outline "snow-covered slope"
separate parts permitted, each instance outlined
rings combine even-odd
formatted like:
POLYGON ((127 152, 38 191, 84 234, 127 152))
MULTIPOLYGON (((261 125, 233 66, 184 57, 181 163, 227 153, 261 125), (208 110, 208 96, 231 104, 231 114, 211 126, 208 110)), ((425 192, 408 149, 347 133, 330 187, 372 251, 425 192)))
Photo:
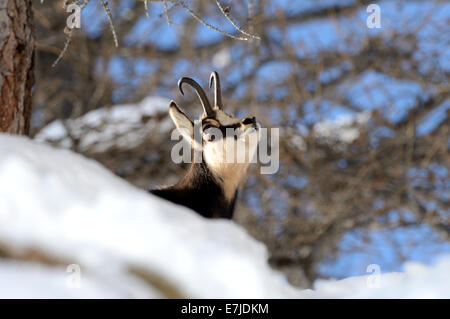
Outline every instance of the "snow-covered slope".
POLYGON ((40 142, 45 141, 57 146, 67 148, 72 148, 73 140, 77 140, 79 150, 93 153, 104 152, 113 147, 121 149, 132 149, 140 145, 154 131, 163 132, 167 132, 172 128, 172 124, 168 117, 162 120, 158 119, 158 115, 167 114, 170 101, 167 98, 150 96, 137 103, 133 104, 121 104, 110 107, 104 107, 90 111, 82 116, 74 119, 62 120, 56 120, 50 123, 43 128, 36 134, 35 139, 40 142))
MULTIPOLYGON (((264 246, 250 237, 245 231, 230 221, 220 220, 206 220, 189 210, 168 203, 132 186, 115 176, 95 162, 84 158, 67 150, 59 150, 33 142, 25 138, 0 135, 0 239, 0 246, 3 250, 12 251, 11 255, 27 256, 29 251, 40 257, 37 261, 55 260, 65 274, 65 267, 70 264, 79 264, 82 274, 88 274, 97 281, 103 278, 113 282, 121 278, 148 283, 151 288, 140 296, 197 297, 294 297, 294 289, 285 284, 280 278, 266 263, 267 253, 264 246)), ((128 285, 121 296, 129 296, 128 285)))
POLYGON ((444 255, 439 258, 435 264, 427 266, 417 262, 407 262, 403 267, 405 272, 399 273, 395 273, 373 274, 364 276, 352 277, 337 281, 329 280, 317 280, 314 286, 314 291, 310 296, 314 298, 450 298, 450 255, 444 255))
POLYGON ((59 150, 24 138, 0 134, 0 257, 0 297, 90 298, 151 297, 241 298, 245 297, 258 298, 271 297, 275 298, 366 297, 450 297, 450 257, 432 267, 414 267, 401 274, 381 275, 381 288, 369 288, 366 277, 355 277, 336 282, 324 281, 317 283, 315 291, 300 291, 289 286, 282 276, 268 267, 266 249, 232 221, 220 220, 207 220, 184 208, 166 202, 132 186, 112 174, 97 163, 67 150, 59 150))

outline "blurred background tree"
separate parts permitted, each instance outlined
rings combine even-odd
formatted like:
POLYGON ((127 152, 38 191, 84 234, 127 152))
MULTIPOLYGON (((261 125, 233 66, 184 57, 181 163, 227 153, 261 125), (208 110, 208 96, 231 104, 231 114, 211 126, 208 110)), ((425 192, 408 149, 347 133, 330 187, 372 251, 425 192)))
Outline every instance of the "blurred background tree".
POLYGON ((64 1, 36 1, 34 8, 36 28, 36 82, 34 88, 31 134, 37 139, 75 150, 99 161, 118 175, 143 188, 175 182, 185 167, 170 162, 170 123, 167 118, 168 100, 174 98, 189 114, 198 114, 200 110, 195 94, 179 95, 176 84, 181 75, 193 77, 206 87, 210 71, 217 70, 221 76, 226 108, 237 115, 252 114, 266 127, 280 127, 280 169, 275 175, 261 175, 257 166, 253 167, 239 200, 235 220, 268 246, 272 266, 284 272, 291 283, 306 288, 319 277, 343 277, 365 273, 367 265, 377 263, 383 271, 396 271, 405 260, 431 261, 439 253, 450 250, 449 178, 450 48, 450 4, 445 1, 378 1, 381 11, 381 28, 367 28, 367 6, 373 1, 355 0, 308 0, 148 1, 110 0, 108 4, 118 43, 117 47, 102 1, 74 1, 87 4, 81 15, 82 27, 68 32, 66 25, 68 14, 63 7, 64 1), (61 60, 53 67, 70 35, 70 43, 61 60))

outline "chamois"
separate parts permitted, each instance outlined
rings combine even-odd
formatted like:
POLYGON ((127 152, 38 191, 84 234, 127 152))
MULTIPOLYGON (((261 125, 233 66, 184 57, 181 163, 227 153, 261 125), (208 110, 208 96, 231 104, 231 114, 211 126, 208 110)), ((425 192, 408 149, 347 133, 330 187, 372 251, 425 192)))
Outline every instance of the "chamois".
POLYGON ((174 101, 170 101, 169 112, 170 116, 180 133, 189 143, 192 150, 197 150, 200 157, 199 161, 192 160, 186 175, 176 184, 167 188, 150 190, 151 193, 174 203, 189 207, 201 215, 208 218, 232 218, 239 186, 245 179, 248 165, 256 151, 258 142, 260 125, 256 121, 254 117, 237 118, 224 112, 223 107, 220 86, 220 81, 217 72, 211 72, 209 87, 214 83, 214 107, 212 107, 202 87, 194 80, 188 77, 182 77, 178 82, 178 88, 184 96, 182 85, 187 84, 194 88, 200 100, 204 112, 200 117, 196 125, 183 113, 174 101), (229 161, 226 155, 230 147, 237 147, 245 150, 245 160, 235 160, 229 161), (196 140, 194 130, 199 129, 200 142, 196 140))

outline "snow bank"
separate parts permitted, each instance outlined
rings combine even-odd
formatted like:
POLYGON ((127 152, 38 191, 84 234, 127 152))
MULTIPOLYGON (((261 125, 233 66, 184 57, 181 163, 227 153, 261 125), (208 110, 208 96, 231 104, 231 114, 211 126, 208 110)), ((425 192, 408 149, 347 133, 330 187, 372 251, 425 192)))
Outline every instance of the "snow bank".
POLYGON ((113 147, 121 149, 132 149, 138 146, 155 130, 159 132, 167 132, 172 128, 172 124, 168 118, 161 121, 157 117, 158 114, 167 114, 168 111, 169 99, 161 97, 148 97, 138 103, 118 105, 109 108, 105 107, 93 110, 75 119, 63 120, 56 120, 50 123, 39 131, 35 136, 35 140, 41 142, 45 141, 58 146, 66 148, 71 148, 74 140, 78 140, 78 146, 81 151, 88 151, 93 153, 106 151, 113 147))
POLYGON ((434 265, 429 266, 421 264, 417 262, 407 262, 404 266, 404 272, 400 273, 395 273, 373 274, 364 276, 352 277, 337 281, 329 280, 317 280, 314 286, 314 292, 309 292, 311 298, 450 298, 450 255, 440 257, 434 265))
POLYGON ((162 297, 158 292, 136 280, 116 273, 109 278, 100 276, 94 277, 89 274, 85 274, 81 271, 81 277, 79 282, 75 281, 69 267, 43 265, 34 263, 5 260, 0 260, 0 298, 62 298, 66 299, 73 298, 120 298, 127 297, 131 298, 146 297, 150 298, 155 297, 162 297))
MULTIPOLYGON (((69 276, 64 270, 70 264, 80 265, 82 283, 85 273, 106 286, 105 279, 114 283, 114 278, 149 285, 137 296, 192 297, 294 297, 295 290, 282 281, 280 276, 267 266, 267 253, 264 246, 250 237, 242 228, 230 221, 220 220, 207 220, 186 209, 166 202, 132 186, 115 176, 95 162, 84 158, 67 150, 59 150, 33 142, 25 138, 0 135, 0 247, 5 247, 16 255, 27 256, 31 250, 43 260, 58 260, 57 264, 64 272, 64 276, 69 276)), ((41 290, 53 289, 53 285, 42 280, 41 290)), ((1 285, 2 295, 8 295, 9 286, 1 285)), ((131 285, 117 292, 133 290, 131 285)), ((121 296, 126 297, 131 295, 122 292, 121 296)), ((3 273, 2 278, 9 277, 3 273)))
POLYGON ((427 267, 414 264, 406 267, 405 274, 381 274, 380 288, 371 288, 367 283, 368 277, 356 277, 338 281, 318 281, 314 290, 302 291, 290 287, 281 275, 268 267, 266 248, 247 234, 241 227, 230 221, 222 220, 206 220, 188 209, 168 203, 132 186, 112 174, 97 163, 67 150, 59 150, 24 138, 0 134, 0 257, 0 298, 18 297, 67 298, 117 298, 121 297, 144 298, 172 297, 215 298, 278 298, 403 297, 450 297, 450 256, 433 266, 427 267))

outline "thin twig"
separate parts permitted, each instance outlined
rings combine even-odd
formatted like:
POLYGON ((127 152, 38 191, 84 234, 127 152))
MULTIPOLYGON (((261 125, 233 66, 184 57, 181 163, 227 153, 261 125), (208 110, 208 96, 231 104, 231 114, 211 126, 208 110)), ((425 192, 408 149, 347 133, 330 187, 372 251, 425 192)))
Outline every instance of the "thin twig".
POLYGON ((248 37, 244 37, 236 36, 230 33, 224 31, 208 23, 201 18, 191 9, 182 1, 180 1, 176 3, 178 3, 187 11, 199 22, 209 28, 224 35, 237 40, 248 41, 249 39, 248 37))
MULTIPOLYGON (((71 29, 67 27, 65 30, 68 29, 70 31, 66 32, 66 30, 65 32, 67 35, 64 47, 53 64, 52 63, 52 68, 54 68, 65 55, 68 50, 70 44, 72 40, 73 34, 73 29, 71 29)), ((80 6, 80 12, 82 12, 85 7, 86 7, 90 0, 84 0, 82 4, 80 6)), ((67 6, 67 1, 64 1, 63 7, 66 8, 67 6)))
POLYGON ((66 53, 71 42, 73 34, 73 29, 70 29, 70 30, 66 38, 65 44, 63 49, 60 53, 55 61, 52 65, 52 68, 54 68, 64 56, 66 53))
POLYGON ((166 20, 169 27, 171 26, 169 25, 171 25, 169 16, 168 12, 168 8, 167 1, 165 0, 163 2, 165 17, 166 15, 166 20))
POLYGON ((236 30, 245 35, 251 38, 257 39, 260 40, 260 37, 255 35, 250 34, 243 30, 239 27, 225 10, 218 0, 215 0, 216 3, 222 13, 227 19, 235 28, 236 30))
POLYGON ((112 16, 108 3, 103 0, 99 0, 102 4, 107 15, 111 31, 112 32, 116 48, 117 47, 119 47, 117 35, 113 24, 112 16))

